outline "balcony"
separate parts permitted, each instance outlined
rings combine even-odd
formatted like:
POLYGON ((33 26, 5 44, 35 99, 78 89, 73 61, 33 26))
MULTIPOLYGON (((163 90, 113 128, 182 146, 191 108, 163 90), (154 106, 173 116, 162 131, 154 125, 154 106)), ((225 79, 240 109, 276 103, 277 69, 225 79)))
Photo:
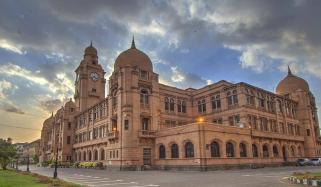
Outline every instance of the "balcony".
POLYGON ((138 136, 141 138, 156 138, 156 131, 150 130, 140 130, 138 136))
POLYGON ((108 132, 107 135, 108 140, 118 139, 119 132, 117 131, 111 131, 113 132, 108 132))

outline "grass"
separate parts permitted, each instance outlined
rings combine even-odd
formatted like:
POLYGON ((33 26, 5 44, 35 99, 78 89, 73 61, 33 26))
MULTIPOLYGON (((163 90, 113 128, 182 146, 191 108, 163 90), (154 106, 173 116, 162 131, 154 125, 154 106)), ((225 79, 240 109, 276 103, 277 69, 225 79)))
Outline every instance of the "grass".
POLYGON ((308 179, 321 180, 321 172, 313 173, 308 172, 302 173, 296 172, 292 174, 294 175, 293 176, 297 177, 299 179, 308 179))
POLYGON ((53 186, 62 187, 80 187, 80 185, 78 185, 68 182, 63 181, 58 179, 54 179, 36 174, 24 172, 17 172, 13 170, 0 170, 0 187, 49 187, 53 186))

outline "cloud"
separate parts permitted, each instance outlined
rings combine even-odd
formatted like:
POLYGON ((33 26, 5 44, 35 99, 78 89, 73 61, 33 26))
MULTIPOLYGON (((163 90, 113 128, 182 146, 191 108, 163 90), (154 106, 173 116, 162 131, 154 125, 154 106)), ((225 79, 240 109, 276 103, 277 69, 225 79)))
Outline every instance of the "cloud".
POLYGON ((27 53, 24 51, 22 51, 21 47, 14 44, 4 39, 1 39, 0 42, 0 48, 2 48, 13 52, 21 55, 27 53))
POLYGON ((50 100, 45 100, 39 101, 39 104, 40 108, 41 108, 46 111, 48 112, 52 112, 55 111, 61 107, 64 103, 64 101, 62 101, 59 99, 48 99, 50 100))
POLYGON ((19 77, 19 78, 27 80, 35 84, 39 85, 43 87, 43 89, 46 89, 53 94, 62 99, 71 95, 72 95, 74 87, 72 81, 67 77, 66 73, 60 73, 56 71, 55 72, 55 68, 49 68, 45 65, 42 65, 46 68, 40 68, 42 69, 35 72, 31 71, 18 65, 12 64, 13 63, 9 63, 4 65, 0 65, 0 74, 2 74, 11 77, 19 77), (55 74, 52 74, 53 71, 55 74))
POLYGON ((11 103, 5 102, 0 102, 0 109, 10 113, 23 114, 25 114, 25 112, 21 109, 11 103))
POLYGON ((0 101, 3 100, 5 100, 7 98, 8 94, 13 94, 16 89, 18 89, 18 86, 12 84, 12 83, 5 80, 0 80, 0 101))

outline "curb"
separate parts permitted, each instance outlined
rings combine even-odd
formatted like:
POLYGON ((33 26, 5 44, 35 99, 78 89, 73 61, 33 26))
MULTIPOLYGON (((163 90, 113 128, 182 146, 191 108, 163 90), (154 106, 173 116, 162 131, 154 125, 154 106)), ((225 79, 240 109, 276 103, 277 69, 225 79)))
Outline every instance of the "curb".
POLYGON ((304 179, 299 179, 296 177, 293 176, 289 177, 289 179, 292 183, 299 184, 307 185, 308 186, 321 187, 321 180, 304 179))

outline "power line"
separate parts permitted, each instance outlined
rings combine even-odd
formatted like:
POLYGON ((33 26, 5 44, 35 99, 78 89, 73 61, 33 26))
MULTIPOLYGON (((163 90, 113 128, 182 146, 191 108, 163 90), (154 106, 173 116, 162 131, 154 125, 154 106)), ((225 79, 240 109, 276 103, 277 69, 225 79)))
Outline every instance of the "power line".
POLYGON ((17 126, 6 124, 4 124, 0 123, 0 126, 4 126, 12 128, 24 129, 28 130, 41 131, 41 129, 30 128, 26 127, 17 126))

